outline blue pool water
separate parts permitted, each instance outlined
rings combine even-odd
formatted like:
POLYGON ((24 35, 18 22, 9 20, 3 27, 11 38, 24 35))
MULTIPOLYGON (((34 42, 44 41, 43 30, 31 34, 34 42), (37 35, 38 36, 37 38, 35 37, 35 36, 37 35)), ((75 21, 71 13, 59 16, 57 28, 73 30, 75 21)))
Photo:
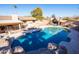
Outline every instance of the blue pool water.
POLYGON ((65 28, 57 27, 48 27, 44 29, 43 29, 40 31, 36 31, 27 33, 24 35, 19 37, 15 40, 13 41, 12 46, 12 47, 19 46, 19 45, 23 47, 25 51, 29 51, 36 50, 42 48, 47 48, 47 46, 49 42, 53 42, 57 44, 58 44, 62 41, 68 41, 67 37, 69 33, 69 32, 64 29, 65 28))

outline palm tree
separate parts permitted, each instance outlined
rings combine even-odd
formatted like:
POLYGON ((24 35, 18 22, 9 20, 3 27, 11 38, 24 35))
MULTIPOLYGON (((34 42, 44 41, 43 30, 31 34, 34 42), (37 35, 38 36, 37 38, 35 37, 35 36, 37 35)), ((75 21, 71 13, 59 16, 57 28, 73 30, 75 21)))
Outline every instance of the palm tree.
POLYGON ((17 10, 16 12, 17 6, 15 5, 13 5, 15 15, 16 13, 17 15, 17 10))
POLYGON ((14 8, 17 8, 16 4, 15 6, 14 4, 14 8))

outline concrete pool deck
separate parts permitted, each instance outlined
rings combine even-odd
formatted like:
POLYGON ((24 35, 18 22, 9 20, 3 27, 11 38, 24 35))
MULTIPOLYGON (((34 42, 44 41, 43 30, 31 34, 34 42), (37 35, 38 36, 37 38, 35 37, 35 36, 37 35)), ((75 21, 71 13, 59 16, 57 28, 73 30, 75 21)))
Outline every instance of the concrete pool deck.
POLYGON ((61 42, 61 45, 67 46, 66 47, 68 51, 68 54, 79 54, 79 32, 75 30, 71 29, 70 28, 71 32, 69 35, 69 36, 71 40, 68 44, 68 42, 61 42))
MULTIPOLYGON (((79 54, 79 32, 75 30, 71 29, 70 28, 71 32, 69 35, 69 36, 71 40, 70 42, 61 42, 60 45, 62 45, 66 47, 68 51, 68 54, 79 54)), ((51 54, 51 52, 50 52, 46 49, 40 49, 36 51, 26 52, 29 54, 33 54, 34 53, 39 54, 37 53, 42 54, 51 54)))

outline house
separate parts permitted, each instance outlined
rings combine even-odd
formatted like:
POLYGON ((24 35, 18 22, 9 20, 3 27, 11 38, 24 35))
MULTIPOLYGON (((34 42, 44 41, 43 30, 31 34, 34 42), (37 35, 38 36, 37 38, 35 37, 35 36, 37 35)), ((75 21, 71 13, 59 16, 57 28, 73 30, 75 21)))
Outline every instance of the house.
POLYGON ((22 21, 18 20, 17 15, 13 15, 11 16, 0 16, 0 33, 8 32, 8 31, 12 30, 21 29, 21 27, 22 21))
POLYGON ((9 32, 10 30, 14 30, 21 29, 24 23, 25 27, 26 25, 34 23, 36 20, 36 18, 28 16, 29 17, 25 16, 18 16, 14 14, 15 15, 7 16, 0 16, 0 33, 6 32, 8 28, 9 32))

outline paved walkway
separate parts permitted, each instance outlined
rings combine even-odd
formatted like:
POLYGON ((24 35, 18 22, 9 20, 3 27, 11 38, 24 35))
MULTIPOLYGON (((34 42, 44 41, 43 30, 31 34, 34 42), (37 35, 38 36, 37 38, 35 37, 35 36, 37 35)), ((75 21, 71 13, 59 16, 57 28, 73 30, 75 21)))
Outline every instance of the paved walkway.
POLYGON ((67 42, 63 42, 60 44, 66 46, 67 50, 68 48, 68 53, 71 54, 79 54, 79 32, 72 29, 71 30, 71 34, 70 32, 69 36, 71 39, 71 40, 68 44, 67 42))

